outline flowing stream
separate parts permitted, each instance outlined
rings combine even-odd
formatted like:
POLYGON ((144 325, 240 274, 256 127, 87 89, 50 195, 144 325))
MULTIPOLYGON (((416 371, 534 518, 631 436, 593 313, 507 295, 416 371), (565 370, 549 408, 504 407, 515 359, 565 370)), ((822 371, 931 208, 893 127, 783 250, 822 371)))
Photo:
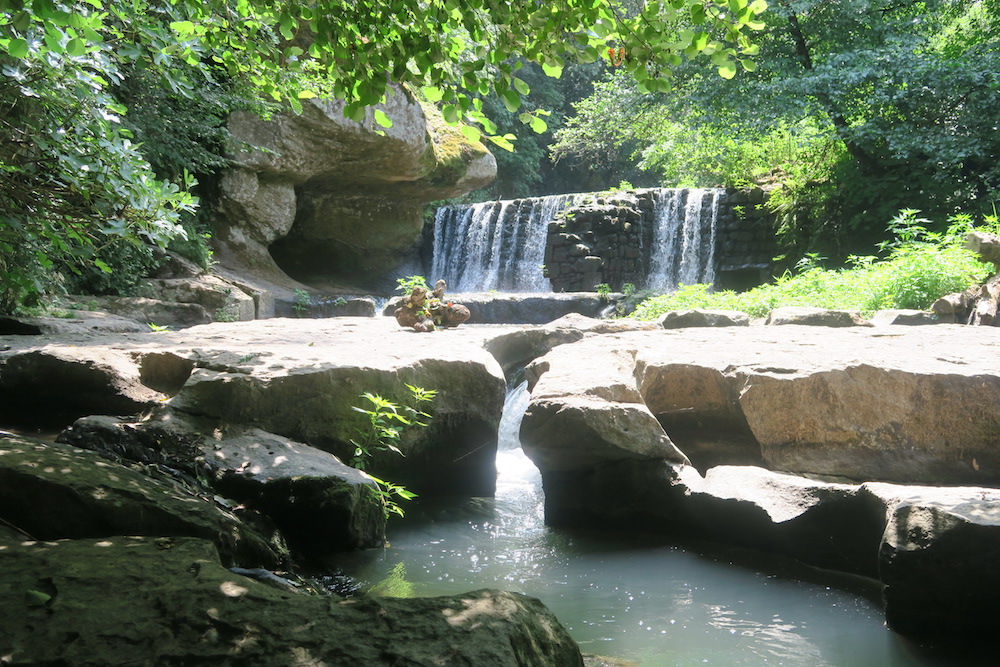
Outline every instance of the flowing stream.
MULTIPOLYGON (((651 535, 584 534, 551 529, 544 526, 540 474, 520 449, 517 434, 529 397, 524 383, 509 394, 500 428, 497 498, 472 499, 441 505, 408 506, 406 519, 390 523, 388 548, 352 554, 335 563, 348 574, 370 583, 382 594, 430 596, 457 594, 485 587, 516 591, 540 598, 569 630, 584 652, 630 660, 642 667, 694 665, 828 667, 906 667, 918 665, 966 665, 990 663, 959 659, 953 653, 942 659, 933 659, 884 627, 881 605, 871 594, 871 581, 866 595, 818 583, 816 571, 780 565, 777 558, 700 545, 685 547, 651 535)), ((826 573, 827 582, 837 577, 826 573)))

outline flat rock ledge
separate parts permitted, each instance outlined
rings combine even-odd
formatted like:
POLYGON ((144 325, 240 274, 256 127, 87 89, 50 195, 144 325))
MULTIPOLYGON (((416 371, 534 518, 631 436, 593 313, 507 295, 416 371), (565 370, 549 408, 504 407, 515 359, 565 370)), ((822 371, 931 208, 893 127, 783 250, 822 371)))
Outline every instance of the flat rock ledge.
MULTIPOLYGON (((925 327, 822 327, 787 325, 778 327, 729 327, 627 332, 588 337, 556 347, 527 367, 526 375, 533 383, 532 400, 521 431, 526 450, 535 459, 552 459, 554 450, 567 449, 567 454, 553 462, 554 467, 574 466, 573 437, 536 437, 536 431, 550 433, 549 419, 561 419, 560 404, 570 410, 584 398, 605 410, 641 407, 655 418, 645 420, 652 434, 669 440, 702 471, 714 465, 757 465, 785 472, 872 481, 983 486, 1000 485, 1000 451, 997 447, 1000 419, 1000 362, 991 330, 953 325, 925 327)), ((604 438, 615 428, 621 441, 637 438, 634 423, 608 423, 604 438)), ((592 418, 581 412, 581 425, 592 418)))

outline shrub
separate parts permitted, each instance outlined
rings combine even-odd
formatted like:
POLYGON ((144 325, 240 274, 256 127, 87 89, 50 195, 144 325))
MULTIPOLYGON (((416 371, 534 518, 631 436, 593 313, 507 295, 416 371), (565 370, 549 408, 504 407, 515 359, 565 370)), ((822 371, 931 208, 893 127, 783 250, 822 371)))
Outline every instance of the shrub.
POLYGON ((815 255, 798 264, 797 273, 787 272, 773 282, 742 293, 727 291, 712 292, 710 284, 680 286, 675 292, 647 299, 636 308, 633 318, 651 320, 668 311, 695 308, 740 310, 754 317, 762 317, 777 306, 804 306, 857 310, 867 314, 887 308, 927 309, 935 300, 948 293, 962 291, 985 280, 991 273, 990 268, 962 246, 963 234, 972 227, 967 216, 954 216, 947 234, 936 234, 926 231, 926 221, 917 217, 917 210, 903 210, 890 224, 889 228, 895 235, 895 240, 881 246, 889 255, 881 260, 873 256, 850 258, 848 267, 834 270, 820 268, 815 255))

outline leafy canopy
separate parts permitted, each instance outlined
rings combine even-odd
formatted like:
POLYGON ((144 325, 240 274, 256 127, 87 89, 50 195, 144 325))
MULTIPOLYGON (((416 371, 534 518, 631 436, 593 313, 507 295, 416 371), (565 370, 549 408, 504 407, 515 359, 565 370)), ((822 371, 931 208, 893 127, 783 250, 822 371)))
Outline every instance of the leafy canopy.
MULTIPOLYGON (((566 65, 612 57, 645 90, 667 90, 673 68, 687 58, 708 58, 721 76, 732 77, 740 67, 751 71, 757 50, 747 35, 763 27, 758 17, 766 8, 765 0, 653 0, 624 8, 615 0, 531 0, 513 3, 495 0, 159 0, 0 0, 0 232, 0 308, 7 309, 52 287, 61 271, 112 270, 101 254, 111 244, 130 244, 139 255, 185 234, 181 222, 198 204, 190 194, 195 180, 175 163, 157 173, 148 160, 164 161, 137 141, 133 129, 151 128, 155 124, 127 122, 137 103, 135 81, 179 99, 219 98, 241 89, 247 98, 263 97, 300 111, 304 99, 331 96, 343 100, 345 116, 361 121, 367 108, 384 100, 392 82, 409 85, 440 106, 446 121, 472 123, 462 130, 473 141, 485 137, 508 149, 513 135, 501 134, 484 112, 482 97, 491 94, 535 131, 545 130, 544 112, 522 109, 522 98, 530 89, 519 73, 521 61, 537 63, 548 76, 558 77, 566 65)), ((376 108, 372 121, 388 128, 393 120, 376 108)), ((197 163, 217 168, 210 156, 197 163)))
POLYGON ((625 153, 672 184, 741 186, 752 182, 773 188, 771 199, 806 246, 816 234, 827 237, 823 252, 859 251, 883 234, 883 223, 901 208, 920 208, 941 222, 960 209, 988 215, 1000 193, 1000 94, 1000 3, 996 0, 926 0, 912 4, 887 0, 779 0, 768 11, 768 29, 759 36, 759 66, 734 80, 722 80, 698 62, 684 62, 675 71, 675 86, 668 93, 646 95, 626 77, 617 76, 599 85, 558 134, 557 153, 599 160, 625 153))

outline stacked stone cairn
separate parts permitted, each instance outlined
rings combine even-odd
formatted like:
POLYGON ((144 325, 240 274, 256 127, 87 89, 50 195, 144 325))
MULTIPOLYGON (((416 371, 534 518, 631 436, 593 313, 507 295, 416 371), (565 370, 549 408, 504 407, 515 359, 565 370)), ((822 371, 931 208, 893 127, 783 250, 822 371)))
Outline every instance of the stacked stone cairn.
POLYGON ((429 292, 425 287, 419 286, 413 287, 410 294, 405 297, 402 305, 394 311, 394 315, 400 326, 413 328, 417 332, 427 332, 442 328, 455 327, 469 319, 470 311, 466 306, 445 301, 446 280, 438 280, 433 291, 429 292))

